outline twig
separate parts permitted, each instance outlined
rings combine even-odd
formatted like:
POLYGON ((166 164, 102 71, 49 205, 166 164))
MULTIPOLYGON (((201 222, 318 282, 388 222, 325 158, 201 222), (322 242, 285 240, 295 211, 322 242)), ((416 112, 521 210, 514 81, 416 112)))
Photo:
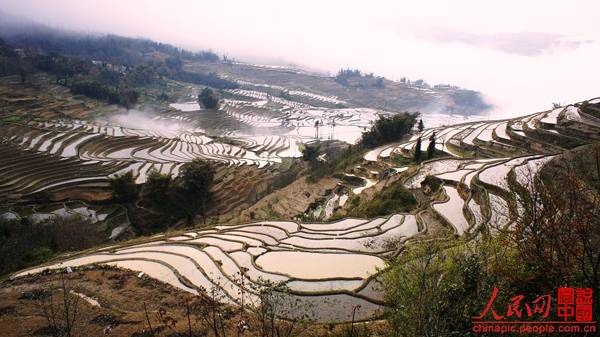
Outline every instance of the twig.
POLYGON ((155 337, 155 335, 152 327, 150 321, 146 306, 145 302, 144 304, 143 302, 143 306, 145 314, 150 331, 152 336, 155 337))

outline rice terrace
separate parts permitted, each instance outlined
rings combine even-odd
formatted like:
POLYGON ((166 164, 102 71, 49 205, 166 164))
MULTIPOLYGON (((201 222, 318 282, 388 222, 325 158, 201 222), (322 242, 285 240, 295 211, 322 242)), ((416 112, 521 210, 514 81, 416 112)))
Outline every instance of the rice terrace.
POLYGON ((431 85, 404 77, 395 81, 366 71, 341 68, 335 75, 294 65, 264 65, 244 62, 209 51, 194 52, 141 38, 75 33, 30 22, 20 25, 2 12, 0 54, 0 327, 10 335, 93 336, 97 335, 136 336, 386 336, 449 335, 451 331, 470 332, 472 318, 482 313, 494 288, 506 291, 494 303, 495 310, 503 313, 510 298, 522 294, 529 300, 563 286, 593 289, 593 319, 597 317, 600 164, 600 97, 564 103, 548 103, 543 111, 522 111, 518 117, 496 118, 488 112, 494 108, 480 92, 447 84, 431 85))

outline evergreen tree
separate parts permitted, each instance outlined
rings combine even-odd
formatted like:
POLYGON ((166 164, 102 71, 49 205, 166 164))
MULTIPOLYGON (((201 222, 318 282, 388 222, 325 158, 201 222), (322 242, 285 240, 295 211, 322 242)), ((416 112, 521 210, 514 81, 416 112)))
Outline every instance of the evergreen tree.
POLYGON ((399 113, 391 117, 380 116, 378 120, 376 120, 370 130, 363 133, 359 144, 368 148, 373 148, 389 142, 397 141, 401 140, 403 136, 409 133, 413 128, 418 116, 416 113, 412 114, 406 112, 404 113, 399 113))
POLYGON ((436 143, 436 136, 435 132, 433 132, 429 139, 429 144, 427 149, 428 159, 430 159, 434 156, 436 143))
POLYGON ((162 204, 166 203, 171 188, 172 180, 172 174, 162 174, 158 171, 156 169, 152 169, 147 175, 146 186, 146 194, 148 198, 156 205, 162 204))
POLYGON ((419 137, 415 146, 414 159, 418 164, 420 162, 421 154, 421 137, 419 137))
POLYGON ((138 193, 133 174, 133 171, 128 171, 126 173, 109 178, 109 183, 112 189, 112 195, 115 201, 123 204, 128 203, 134 201, 137 197, 138 193))
POLYGON ((213 109, 217 107, 219 102, 218 98, 216 97, 214 93, 211 89, 207 87, 207 88, 203 89, 198 98, 199 103, 206 109, 213 109))
POLYGON ((192 214, 188 214, 190 218, 195 213, 201 213, 205 222, 206 211, 208 206, 212 200, 213 195, 210 189, 213 183, 215 173, 216 173, 215 169, 210 162, 198 158, 183 165, 181 169, 181 177, 184 183, 185 188, 190 194, 188 197, 189 204, 193 205, 191 208, 192 214))
POLYGON ((124 88, 119 88, 118 95, 120 104, 127 109, 130 109, 134 107, 137 103, 140 95, 139 92, 134 89, 131 89, 127 87, 122 87, 124 88))

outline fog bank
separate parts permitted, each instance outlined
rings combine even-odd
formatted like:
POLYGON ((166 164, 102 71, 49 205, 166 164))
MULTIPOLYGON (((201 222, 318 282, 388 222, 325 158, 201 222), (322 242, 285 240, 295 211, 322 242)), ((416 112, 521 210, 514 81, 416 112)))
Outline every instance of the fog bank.
POLYGON ((600 2, 592 0, 567 3, 559 1, 431 1, 413 2, 381 1, 368 3, 349 1, 230 1, 224 2, 174 1, 170 2, 74 0, 52 1, 22 0, 18 2, 0 0, 1 7, 4 11, 50 25, 83 31, 106 32, 129 36, 144 37, 194 50, 211 48, 242 61, 271 64, 294 63, 334 74, 341 67, 357 68, 395 79, 407 77, 413 80, 424 79, 431 85, 447 83, 483 92, 496 107, 491 114, 495 117, 509 117, 549 109, 552 102, 567 103, 599 96, 597 81, 600 76, 600 23, 596 16, 600 9, 600 2))

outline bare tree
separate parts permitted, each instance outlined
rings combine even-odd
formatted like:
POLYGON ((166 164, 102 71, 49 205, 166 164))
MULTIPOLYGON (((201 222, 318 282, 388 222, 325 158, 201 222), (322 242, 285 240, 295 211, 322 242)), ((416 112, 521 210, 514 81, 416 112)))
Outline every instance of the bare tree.
POLYGON ((258 302, 254 306, 256 321, 261 337, 279 337, 300 336, 310 322, 307 314, 300 315, 296 315, 295 312, 301 312, 304 308, 296 307, 299 305, 291 298, 286 282, 274 282, 260 278, 258 284, 252 284, 251 286, 258 294, 258 302))
POLYGON ((71 337, 76 335, 74 333, 78 325, 78 321, 79 297, 72 294, 72 289, 70 281, 65 279, 65 275, 61 274, 60 286, 57 289, 52 283, 48 290, 48 296, 42 296, 40 310, 41 308, 41 316, 48 322, 47 331, 51 336, 58 337, 66 336, 71 337), (63 292, 57 297, 54 292, 63 292))
MULTIPOLYGON (((593 159, 589 158, 583 154, 573 156, 569 155, 556 159, 548 168, 544 168, 536 175, 537 169, 527 168, 509 178, 509 185, 515 193, 515 205, 518 209, 513 212, 514 224, 502 231, 506 244, 515 250, 529 272, 527 276, 529 281, 541 285, 550 290, 569 284, 576 284, 593 289, 595 304, 599 299, 598 294, 600 282, 600 210, 600 193, 597 186, 599 182, 592 177, 587 181, 582 180, 582 175, 589 174, 593 159)), ((596 320, 598 314, 596 309, 594 312, 596 320)))
POLYGON ((229 319, 235 316, 235 311, 229 306, 223 303, 225 295, 221 292, 220 283, 212 286, 209 291, 203 290, 199 296, 197 297, 198 301, 193 310, 198 320, 204 322, 213 332, 215 337, 225 337, 227 329, 230 324, 229 319))

